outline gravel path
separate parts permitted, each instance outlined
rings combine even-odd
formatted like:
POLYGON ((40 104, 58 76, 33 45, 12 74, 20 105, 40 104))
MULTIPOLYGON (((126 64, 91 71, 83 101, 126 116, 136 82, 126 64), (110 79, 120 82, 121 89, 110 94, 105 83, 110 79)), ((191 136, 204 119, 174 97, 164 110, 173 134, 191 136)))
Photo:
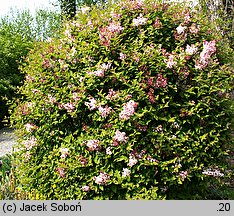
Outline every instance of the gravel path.
POLYGON ((8 128, 4 128, 0 130, 0 157, 1 157, 7 154, 11 154, 13 150, 13 147, 16 143, 16 135, 14 133, 14 129, 8 128))

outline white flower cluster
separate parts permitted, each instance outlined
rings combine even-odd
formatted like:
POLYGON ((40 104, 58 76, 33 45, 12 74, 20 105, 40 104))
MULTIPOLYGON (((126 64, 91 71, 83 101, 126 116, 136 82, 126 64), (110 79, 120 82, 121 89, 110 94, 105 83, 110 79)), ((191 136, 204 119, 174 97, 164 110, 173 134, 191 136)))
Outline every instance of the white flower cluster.
POLYGON ((202 174, 215 177, 222 177, 225 175, 219 171, 221 170, 215 169, 206 169, 208 170, 203 170, 202 174))

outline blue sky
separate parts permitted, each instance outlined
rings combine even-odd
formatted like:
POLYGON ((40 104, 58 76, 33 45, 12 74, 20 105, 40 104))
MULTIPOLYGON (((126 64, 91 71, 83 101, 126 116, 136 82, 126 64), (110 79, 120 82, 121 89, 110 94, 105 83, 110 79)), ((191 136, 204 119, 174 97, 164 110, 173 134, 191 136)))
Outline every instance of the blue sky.
POLYGON ((0 0, 0 17, 5 16, 3 15, 9 14, 11 8, 16 9, 16 8, 21 10, 24 9, 29 9, 33 15, 35 11, 38 8, 48 8, 52 9, 56 8, 51 4, 57 2, 57 0, 0 0))

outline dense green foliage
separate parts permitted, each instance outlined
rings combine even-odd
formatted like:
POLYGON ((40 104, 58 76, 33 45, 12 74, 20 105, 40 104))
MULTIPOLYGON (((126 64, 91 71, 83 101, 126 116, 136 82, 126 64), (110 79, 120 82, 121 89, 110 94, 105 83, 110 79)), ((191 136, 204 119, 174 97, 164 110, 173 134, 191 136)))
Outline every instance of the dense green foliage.
POLYGON ((7 101, 12 99, 15 95, 16 89, 21 83, 23 79, 23 75, 19 73, 18 65, 21 60, 23 56, 26 56, 30 48, 32 48, 32 43, 36 40, 44 40, 53 35, 58 31, 60 24, 60 15, 54 12, 42 10, 38 10, 34 18, 28 11, 12 11, 12 15, 1 18, 0 23, 0 123, 8 111, 7 101))
POLYGON ((225 143, 230 142, 231 120, 233 116, 230 97, 233 83, 233 75, 230 63, 232 54, 230 50, 221 43, 220 35, 211 27, 205 17, 182 4, 168 4, 152 1, 123 1, 104 10, 83 8, 82 12, 78 13, 76 19, 66 23, 60 39, 37 43, 20 69, 26 74, 25 84, 19 90, 24 99, 18 103, 13 118, 20 136, 20 150, 15 161, 18 183, 28 192, 35 191, 41 197, 48 199, 164 199, 178 185, 198 184, 206 175, 223 176, 223 171, 221 166, 226 154, 225 143))

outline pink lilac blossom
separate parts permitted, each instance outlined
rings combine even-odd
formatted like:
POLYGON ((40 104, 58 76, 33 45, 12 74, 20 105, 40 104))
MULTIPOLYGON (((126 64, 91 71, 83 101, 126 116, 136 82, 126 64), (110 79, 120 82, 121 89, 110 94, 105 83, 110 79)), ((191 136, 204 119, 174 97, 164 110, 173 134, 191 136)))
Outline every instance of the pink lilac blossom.
POLYGON ((77 92, 73 92, 72 97, 73 100, 75 101, 79 101, 81 97, 77 95, 79 94, 77 92))
POLYGON ((85 102, 85 105, 89 107, 88 108, 91 110, 93 110, 99 107, 96 105, 97 103, 96 99, 95 99, 91 97, 89 99, 90 102, 85 102))
POLYGON ((38 93, 41 93, 41 91, 37 89, 33 89, 31 90, 34 94, 38 93))
POLYGON ((89 151, 98 151, 100 148, 100 144, 99 146, 100 141, 98 140, 88 140, 88 142, 86 144, 87 148, 88 146, 89 151))
POLYGON ((153 131, 158 132, 162 132, 163 130, 163 129, 162 125, 159 125, 153 129, 155 130, 153 131))
POLYGON ((206 169, 208 170, 204 170, 202 173, 202 174, 215 177, 222 177, 225 175, 219 171, 221 170, 215 169, 206 169))
POLYGON ((70 65, 66 64, 64 60, 59 59, 58 61, 60 65, 60 68, 64 70, 66 70, 69 66, 70 65))
POLYGON ((64 178, 65 176, 65 169, 63 168, 58 167, 57 166, 56 171, 60 176, 60 177, 64 178))
POLYGON ((131 4, 127 4, 127 5, 122 2, 120 3, 124 4, 123 7, 126 7, 130 9, 136 9, 134 10, 142 8, 144 5, 144 0, 131 0, 133 1, 128 1, 126 2, 131 4))
POLYGON ((175 61, 174 60, 174 55, 173 54, 169 54, 168 59, 165 59, 165 62, 168 68, 171 68, 178 63, 175 61))
POLYGON ((121 26, 119 22, 112 22, 109 24, 110 25, 102 28, 99 28, 99 37, 102 42, 102 44, 106 46, 110 46, 110 40, 115 34, 120 33, 122 32, 124 28, 121 26))
POLYGON ((188 171, 182 171, 177 175, 182 179, 180 180, 184 181, 184 179, 188 177, 188 171))
POLYGON ((200 59, 198 60, 196 60, 195 64, 195 68, 200 69, 202 69, 207 66, 211 57, 216 51, 216 41, 215 40, 208 42, 209 41, 204 41, 203 44, 203 49, 201 53, 200 54, 200 59))
POLYGON ((49 94, 48 95, 49 103, 54 104, 56 103, 56 98, 52 96, 49 94))
POLYGON ((115 137, 114 135, 113 139, 118 142, 122 142, 126 143, 128 139, 128 137, 127 137, 125 132, 120 132, 118 129, 115 133, 115 137))
POLYGON ((190 33, 195 34, 197 34, 200 29, 200 28, 199 24, 198 27, 194 22, 189 28, 190 33))
POLYGON ((86 7, 81 7, 80 10, 82 13, 83 14, 84 14, 90 11, 90 7, 84 6, 86 7))
POLYGON ((125 177, 130 176, 131 172, 132 171, 127 168, 123 168, 122 177, 125 177))
POLYGON ((110 14, 112 18, 114 18, 119 19, 121 16, 121 14, 118 14, 113 11, 110 13, 110 14))
POLYGON ((139 159, 142 159, 145 154, 146 154, 146 150, 141 150, 140 154, 138 156, 139 159))
POLYGON ((109 69, 110 69, 111 65, 111 62, 106 63, 108 64, 104 63, 99 66, 99 69, 93 72, 88 72, 88 74, 92 74, 97 76, 100 77, 104 77, 105 75, 105 71, 109 69))
POLYGON ((137 26, 136 27, 141 25, 145 25, 147 22, 147 18, 144 18, 142 14, 141 13, 138 17, 133 19, 133 26, 137 26))
POLYGON ((88 163, 87 159, 85 159, 85 158, 81 156, 79 159, 81 164, 84 166, 88 163))
POLYGON ((99 66, 104 70, 107 70, 111 68, 112 63, 110 62, 106 63, 108 64, 104 63, 99 66))
POLYGON ((28 75, 25 77, 27 81, 31 82, 35 81, 35 78, 29 75, 28 75))
POLYGON ((184 23, 187 24, 191 21, 190 13, 188 12, 183 12, 184 16, 184 23))
POLYGON ((108 25, 110 26, 107 26, 107 28, 110 32, 115 33, 121 33, 123 30, 124 29, 119 22, 112 22, 108 25))
POLYGON ((124 119, 126 120, 130 119, 130 117, 134 115, 135 111, 135 110, 137 107, 137 103, 132 100, 131 100, 125 104, 124 105, 123 110, 119 115, 120 119, 124 119))
POLYGON ((193 44, 191 46, 187 44, 186 47, 185 53, 189 55, 193 55, 197 52, 198 48, 193 44))
POLYGON ((60 148, 61 156, 60 157, 65 159, 69 154, 69 152, 68 148, 60 148))
POLYGON ((109 89, 108 94, 106 97, 108 100, 112 100, 113 99, 117 96, 118 92, 114 91, 113 89, 109 89))
POLYGON ((19 112, 20 110, 22 114, 25 115, 29 114, 34 106, 35 106, 35 103, 29 102, 28 102, 23 105, 19 107, 19 112))
POLYGON ((179 35, 184 33, 187 28, 186 26, 182 26, 181 23, 176 29, 176 30, 179 35))
POLYGON ((75 108, 75 104, 71 102, 69 102, 65 104, 60 104, 60 107, 65 109, 69 112, 72 112, 75 108))
POLYGON ((121 51, 119 59, 123 61, 125 60, 127 56, 125 55, 127 54, 123 54, 121 51))
POLYGON ((129 157, 129 161, 128 165, 131 167, 135 165, 138 161, 136 157, 135 156, 131 154, 129 157))
POLYGON ((99 77, 104 77, 105 75, 105 70, 101 69, 99 69, 93 72, 89 72, 89 74, 91 74, 95 75, 99 77))
POLYGON ((31 123, 28 123, 24 125, 27 132, 31 132, 35 130, 36 128, 37 130, 37 126, 31 123))
POLYGON ((27 150, 33 149, 32 148, 37 145, 37 139, 34 137, 29 138, 31 139, 25 140, 21 143, 26 147, 27 150))
POLYGON ((99 176, 95 176, 93 179, 95 182, 96 183, 100 185, 105 185, 106 183, 110 178, 111 177, 107 174, 101 171, 99 176))
POLYGON ((156 86, 157 88, 161 88, 162 87, 163 88, 167 86, 167 79, 165 78, 160 74, 158 74, 156 82, 156 86))
POLYGON ((100 106, 99 105, 98 109, 102 117, 105 117, 112 112, 112 108, 107 106, 104 107, 100 106))
POLYGON ((159 161, 153 158, 149 155, 148 155, 146 159, 152 163, 154 162, 158 162, 159 161))
POLYGON ((82 191, 86 192, 90 191, 90 187, 86 185, 84 186, 82 186, 81 190, 82 188, 82 191))
POLYGON ((111 147, 107 147, 106 150, 106 154, 111 155, 112 153, 112 148, 111 147))
POLYGON ((155 21, 153 27, 154 25, 154 28, 158 29, 159 28, 163 25, 162 24, 158 17, 156 17, 155 21))
POLYGON ((149 92, 147 94, 149 98, 149 100, 151 103, 155 103, 156 99, 154 93, 150 90, 153 88, 150 88, 149 92))

